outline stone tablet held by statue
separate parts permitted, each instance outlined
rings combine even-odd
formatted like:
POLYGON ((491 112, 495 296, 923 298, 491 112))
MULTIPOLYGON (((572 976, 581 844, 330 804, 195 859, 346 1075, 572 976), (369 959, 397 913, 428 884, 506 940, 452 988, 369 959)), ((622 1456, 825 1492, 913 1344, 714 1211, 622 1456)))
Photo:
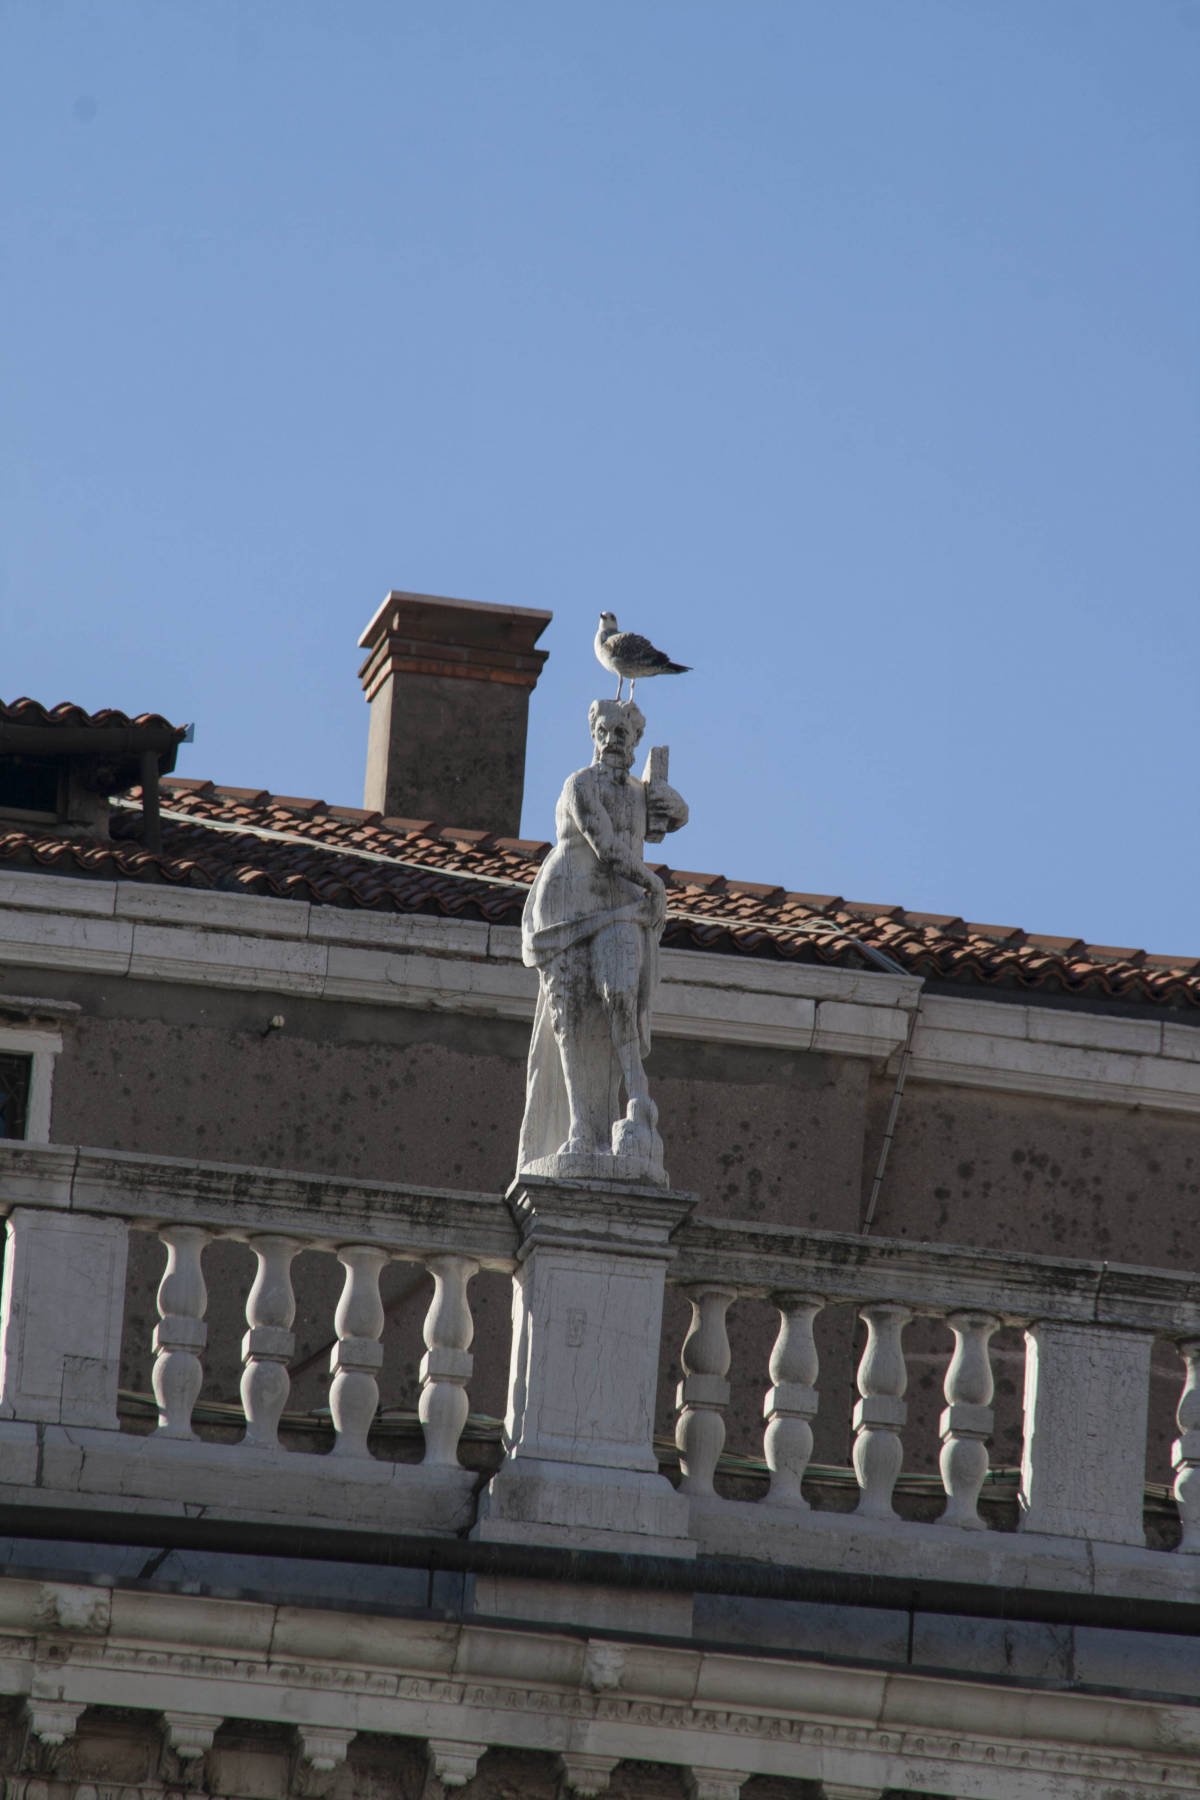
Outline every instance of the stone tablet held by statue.
POLYGON ((539 972, 539 992, 529 1057, 525 1111, 518 1155, 518 1173, 584 1179, 597 1177, 667 1185, 661 1140, 642 1062, 650 1047, 650 1021, 666 902, 663 884, 642 862, 644 840, 656 841, 687 823, 688 806, 666 781, 667 750, 651 749, 643 780, 630 773, 646 720, 633 701, 595 700, 588 713, 594 751, 591 764, 567 777, 556 808, 557 843, 540 870, 526 903, 522 923, 522 959, 539 972))

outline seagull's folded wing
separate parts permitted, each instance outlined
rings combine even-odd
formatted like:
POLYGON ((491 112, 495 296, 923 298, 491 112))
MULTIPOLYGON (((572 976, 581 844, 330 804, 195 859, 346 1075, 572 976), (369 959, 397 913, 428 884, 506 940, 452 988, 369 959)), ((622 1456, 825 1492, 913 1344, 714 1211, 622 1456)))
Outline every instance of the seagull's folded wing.
POLYGON ((621 659, 646 666, 656 665, 670 660, 647 639, 639 634, 624 631, 607 639, 607 649, 621 659))

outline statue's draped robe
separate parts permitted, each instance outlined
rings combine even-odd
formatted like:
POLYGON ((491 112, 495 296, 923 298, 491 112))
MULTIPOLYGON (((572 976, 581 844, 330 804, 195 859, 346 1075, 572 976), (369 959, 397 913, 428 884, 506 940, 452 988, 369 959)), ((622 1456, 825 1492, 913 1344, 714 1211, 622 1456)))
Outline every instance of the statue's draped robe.
MULTIPOLYGON (((595 852, 580 830, 572 804, 575 783, 594 777, 591 769, 569 778, 559 799, 556 814, 558 842, 542 866, 526 902, 522 920, 522 956, 526 965, 548 973, 557 958, 573 953, 582 965, 585 950, 607 926, 628 923, 639 928, 638 1024, 642 1056, 649 1054, 651 1010, 657 979, 662 912, 646 889, 601 869, 595 852)), ((518 1169, 558 1152, 570 1134, 570 1115, 545 978, 540 980, 529 1058, 525 1112, 520 1137, 518 1169)), ((608 1016, 594 985, 591 955, 586 955, 586 1000, 579 1038, 581 1055, 587 1058, 587 1090, 596 1100, 595 1121, 601 1148, 607 1149, 612 1123, 621 1116, 621 1074, 608 1016)), ((627 785, 638 794, 641 827, 636 834, 639 855, 644 831, 645 806, 643 784, 629 776, 627 785)))

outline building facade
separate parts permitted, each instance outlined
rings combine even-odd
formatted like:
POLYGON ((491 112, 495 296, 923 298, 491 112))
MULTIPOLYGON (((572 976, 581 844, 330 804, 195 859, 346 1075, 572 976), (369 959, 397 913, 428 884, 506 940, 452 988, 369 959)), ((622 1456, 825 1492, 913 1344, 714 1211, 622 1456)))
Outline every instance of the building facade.
POLYGON ((518 838, 526 714, 548 615, 393 593, 362 638, 371 720, 364 808, 224 787, 172 772, 181 732, 157 716, 0 707, 0 1188, 7 1219, 0 1377, 3 1767, 11 1791, 39 1800, 197 1790, 247 1800, 387 1794, 725 1796, 1143 1796, 1200 1788, 1196 1571, 1200 1280, 1192 1270, 1200 1099, 1200 964, 664 868, 670 903, 650 1069, 671 1178, 669 1193, 588 1200, 512 1183, 536 980, 520 961, 519 914, 547 845, 518 838), (480 719, 503 753, 477 758, 480 719))

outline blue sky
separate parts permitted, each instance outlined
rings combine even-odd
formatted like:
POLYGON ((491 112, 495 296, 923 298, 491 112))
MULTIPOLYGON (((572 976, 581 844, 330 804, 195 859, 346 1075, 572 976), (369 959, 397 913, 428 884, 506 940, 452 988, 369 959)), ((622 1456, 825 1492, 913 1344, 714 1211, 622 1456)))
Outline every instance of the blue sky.
POLYGON ((554 609, 549 664, 533 700, 525 831, 549 836, 558 784, 586 755, 586 702, 606 687, 590 648, 600 609, 647 633, 696 673, 643 689, 653 742, 666 742, 693 822, 671 848, 679 866, 1200 957, 1195 809, 1200 388, 1200 12, 1197 0, 612 0, 601 6, 465 0, 121 0, 0 3, 3 356, 0 463, 0 691, 196 720, 179 772, 359 804, 367 733, 355 639, 390 586, 554 609))

